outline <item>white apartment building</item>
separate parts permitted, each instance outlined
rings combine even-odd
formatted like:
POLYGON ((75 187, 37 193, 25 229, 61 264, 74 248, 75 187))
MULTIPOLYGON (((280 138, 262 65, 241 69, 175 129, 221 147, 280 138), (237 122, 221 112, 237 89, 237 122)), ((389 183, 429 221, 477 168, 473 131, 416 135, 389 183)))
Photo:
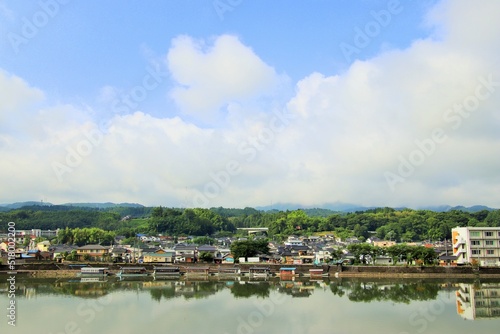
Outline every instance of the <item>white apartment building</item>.
POLYGON ((452 229, 453 255, 457 256, 457 264, 461 265, 476 262, 481 266, 500 266, 500 227, 457 227, 452 229))

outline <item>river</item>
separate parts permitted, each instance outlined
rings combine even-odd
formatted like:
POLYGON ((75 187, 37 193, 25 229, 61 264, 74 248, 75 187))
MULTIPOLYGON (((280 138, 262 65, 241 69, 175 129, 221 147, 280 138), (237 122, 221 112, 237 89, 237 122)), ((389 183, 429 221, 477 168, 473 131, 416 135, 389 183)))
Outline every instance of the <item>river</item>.
POLYGON ((5 275, 0 282, 0 305, 4 311, 0 326, 0 333, 78 334, 89 333, 137 334, 162 333, 219 333, 223 334, 258 333, 393 333, 397 334, 416 333, 496 333, 500 327, 500 280, 492 281, 418 279, 329 279, 312 281, 307 279, 281 280, 254 280, 205 278, 170 280, 119 280, 113 277, 101 282, 82 282, 76 279, 35 279, 17 276, 13 291, 5 275), (9 321, 9 306, 15 301, 15 328, 9 321))

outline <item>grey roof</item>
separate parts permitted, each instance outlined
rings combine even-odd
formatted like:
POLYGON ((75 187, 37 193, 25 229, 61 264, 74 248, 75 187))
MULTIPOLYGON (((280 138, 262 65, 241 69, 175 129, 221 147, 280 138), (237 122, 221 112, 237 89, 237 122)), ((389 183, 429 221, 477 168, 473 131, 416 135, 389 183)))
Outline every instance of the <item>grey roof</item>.
POLYGON ((196 246, 192 245, 181 244, 177 244, 172 248, 175 250, 196 250, 196 246))
POLYGON ((57 253, 66 252, 64 251, 70 252, 73 250, 77 249, 78 247, 70 245, 53 245, 49 247, 49 251, 57 253))
POLYGON ((209 245, 203 245, 198 247, 198 251, 217 251, 217 247, 209 245))

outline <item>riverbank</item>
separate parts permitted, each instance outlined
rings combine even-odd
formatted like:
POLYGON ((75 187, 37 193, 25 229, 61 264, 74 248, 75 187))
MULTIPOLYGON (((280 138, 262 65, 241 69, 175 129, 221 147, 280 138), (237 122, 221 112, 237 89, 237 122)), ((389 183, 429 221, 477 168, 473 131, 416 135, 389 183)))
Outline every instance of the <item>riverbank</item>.
POLYGON ((338 269, 334 275, 336 277, 399 277, 403 278, 407 277, 418 278, 445 278, 449 277, 466 278, 500 278, 500 268, 496 267, 472 267, 468 266, 452 267, 430 266, 349 266, 345 266, 338 269))
MULTIPOLYGON (((322 273, 324 277, 338 278, 345 277, 356 277, 419 278, 500 278, 500 268, 492 267, 482 267, 478 268, 468 267, 411 266, 334 266, 292 265, 270 264, 263 263, 253 264, 246 263, 238 265, 242 273, 248 273, 250 267, 258 266, 261 267, 268 267, 271 274, 278 276, 281 267, 294 267, 296 275, 303 276, 309 276, 309 269, 323 269, 322 273)), ((70 264, 48 263, 34 263, 18 265, 15 271, 17 275, 26 275, 30 277, 47 278, 68 278, 77 277, 81 266, 104 267, 108 268, 111 274, 115 274, 119 271, 121 267, 134 266, 138 264, 131 264, 100 263, 90 262, 88 263, 70 264)), ((235 266, 231 264, 218 265, 205 263, 184 263, 173 265, 179 267, 181 273, 185 273, 189 267, 209 267, 209 274, 216 274, 220 268, 231 268, 235 266)), ((153 272, 154 264, 140 264, 150 272, 153 272)), ((7 274, 10 272, 6 266, 0 266, 0 274, 7 274)))

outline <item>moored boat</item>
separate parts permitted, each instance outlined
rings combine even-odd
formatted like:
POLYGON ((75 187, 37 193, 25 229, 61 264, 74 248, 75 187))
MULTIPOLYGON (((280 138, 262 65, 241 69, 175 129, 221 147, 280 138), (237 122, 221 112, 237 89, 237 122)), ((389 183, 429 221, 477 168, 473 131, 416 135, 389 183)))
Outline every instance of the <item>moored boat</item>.
POLYGON ((156 266, 154 267, 153 276, 155 278, 161 278, 178 277, 181 275, 179 267, 169 266, 156 266))
POLYGON ((80 277, 98 277, 105 276, 109 275, 108 268, 102 267, 82 267, 79 274, 77 275, 80 277))

